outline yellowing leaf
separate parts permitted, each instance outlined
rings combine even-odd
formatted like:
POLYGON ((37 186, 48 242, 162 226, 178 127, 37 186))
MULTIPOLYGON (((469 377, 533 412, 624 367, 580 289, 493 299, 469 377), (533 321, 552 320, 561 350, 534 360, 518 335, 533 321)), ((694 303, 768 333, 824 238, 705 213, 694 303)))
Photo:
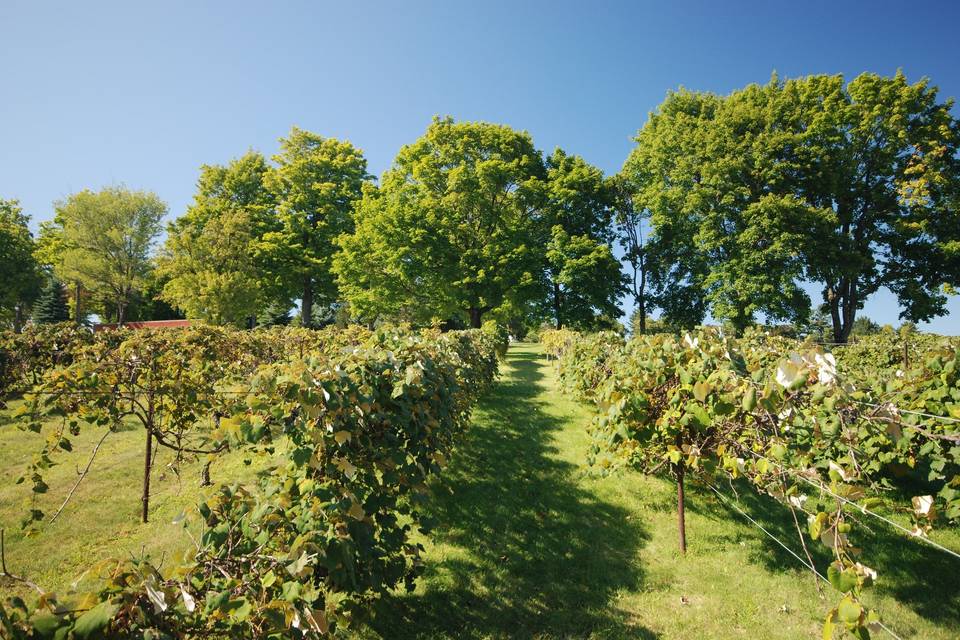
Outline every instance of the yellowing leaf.
POLYGON ((348 511, 348 515, 357 520, 362 520, 366 517, 366 513, 364 511, 362 507, 359 503, 354 502, 348 511))

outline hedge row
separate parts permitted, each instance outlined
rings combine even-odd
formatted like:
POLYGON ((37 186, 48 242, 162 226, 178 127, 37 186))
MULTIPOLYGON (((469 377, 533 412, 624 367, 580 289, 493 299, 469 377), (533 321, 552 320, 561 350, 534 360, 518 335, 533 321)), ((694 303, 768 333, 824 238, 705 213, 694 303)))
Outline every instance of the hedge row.
POLYGON ((711 485, 721 478, 745 478, 760 491, 778 499, 807 525, 805 535, 828 548, 835 560, 825 572, 842 596, 826 616, 825 637, 838 625, 859 637, 876 626, 877 616, 861 604, 860 593, 877 575, 860 560, 869 557, 869 537, 856 527, 864 509, 884 508, 905 514, 916 536, 926 536, 936 520, 960 520, 960 430, 954 420, 960 416, 960 351, 947 344, 929 349, 924 359, 896 376, 874 368, 858 379, 844 378, 842 363, 822 347, 758 333, 736 340, 707 329, 683 336, 641 336, 621 345, 607 336, 544 336, 564 347, 556 352, 563 379, 581 398, 596 404, 590 460, 603 470, 626 465, 648 473, 668 473, 677 481, 682 534, 683 480, 690 477, 711 485), (906 474, 913 476, 912 487, 923 487, 908 504, 899 504, 888 490, 906 474))
POLYGON ((161 572, 144 559, 102 561, 93 570, 102 580, 97 590, 58 599, 47 593, 33 607, 14 597, 0 609, 0 627, 10 637, 238 637, 314 637, 332 632, 365 615, 371 601, 401 584, 411 587, 420 570, 421 547, 411 538, 415 530, 428 531, 421 507, 429 492, 428 481, 441 471, 468 420, 470 409, 497 375, 496 340, 487 332, 415 333, 387 329, 359 341, 339 340, 337 348, 310 348, 300 355, 260 366, 246 382, 232 385, 224 416, 208 435, 210 443, 261 451, 273 456, 273 464, 254 486, 221 485, 196 511, 203 524, 203 535, 174 568, 161 572))

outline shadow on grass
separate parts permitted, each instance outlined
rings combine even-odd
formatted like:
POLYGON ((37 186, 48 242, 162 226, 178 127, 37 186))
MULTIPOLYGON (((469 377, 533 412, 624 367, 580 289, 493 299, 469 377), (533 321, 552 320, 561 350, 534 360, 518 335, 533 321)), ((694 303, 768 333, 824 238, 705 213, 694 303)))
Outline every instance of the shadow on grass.
MULTIPOLYGON (((850 536, 851 542, 864 549, 860 561, 878 571, 880 577, 876 584, 864 592, 869 601, 871 594, 893 598, 934 624, 960 629, 960 561, 917 540, 900 535, 889 525, 867 515, 858 515, 850 536)), ((737 483, 738 505, 761 525, 803 557, 797 530, 788 508, 771 498, 757 494, 748 484, 737 483)), ((756 559, 769 569, 779 571, 802 568, 798 560, 752 525, 740 514, 720 501, 709 489, 698 487, 687 506, 708 517, 740 520, 765 540, 763 553, 756 559)), ((832 558, 827 549, 818 542, 811 544, 807 537, 807 544, 818 570, 825 575, 832 558)), ((718 487, 730 500, 735 498, 728 485, 718 487)), ((829 599, 838 594, 829 587, 825 586, 829 599)), ((806 522, 802 518, 800 523, 806 537, 806 522)))
POLYGON ((631 623, 612 602, 617 591, 636 589, 641 581, 635 558, 646 537, 641 524, 627 520, 628 511, 597 499, 576 485, 577 467, 552 456, 551 434, 563 427, 563 422, 546 414, 537 398, 542 377, 535 354, 511 353, 512 376, 501 381, 478 408, 472 428, 433 501, 432 514, 438 524, 431 538, 450 553, 428 559, 423 581, 426 591, 384 600, 370 626, 375 634, 385 638, 583 638, 593 635, 606 638, 655 638, 653 632, 631 623))

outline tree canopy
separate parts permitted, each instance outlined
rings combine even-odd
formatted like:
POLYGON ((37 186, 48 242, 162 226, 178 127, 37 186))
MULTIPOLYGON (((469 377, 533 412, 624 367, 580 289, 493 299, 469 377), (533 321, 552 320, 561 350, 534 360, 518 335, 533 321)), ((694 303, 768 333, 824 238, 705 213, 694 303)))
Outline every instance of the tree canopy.
POLYGON ((264 184, 270 168, 262 154, 251 152, 225 165, 203 165, 198 183, 198 191, 186 213, 169 225, 167 241, 159 260, 159 270, 167 279, 161 296, 192 318, 199 318, 215 324, 243 325, 249 317, 256 315, 278 286, 277 279, 257 251, 263 236, 274 228, 274 198, 264 184))
POLYGON ((161 221, 168 208, 155 193, 114 186, 95 192, 88 190, 81 191, 56 204, 56 214, 52 225, 46 227, 54 239, 51 243, 58 251, 55 269, 63 279, 79 281, 99 298, 104 312, 118 322, 123 323, 127 307, 133 300, 151 268, 151 249, 161 230, 161 221))
POLYGON ((832 318, 834 340, 845 342, 864 300, 884 285, 898 295, 904 319, 924 321, 944 312, 944 286, 954 287, 960 277, 957 246, 960 223, 957 203, 959 126, 950 113, 951 102, 938 102, 936 89, 924 81, 909 85, 900 72, 891 79, 865 73, 846 85, 841 76, 812 76, 784 82, 775 77, 765 86, 752 85, 726 96, 685 91, 672 92, 644 126, 623 171, 638 205, 649 211, 656 244, 662 251, 661 305, 668 316, 677 309, 701 308, 741 330, 759 315, 804 323, 811 304, 801 285, 805 281, 819 282, 832 318))
POLYGON ((361 151, 350 143, 293 127, 270 161, 255 150, 222 165, 202 165, 192 205, 170 225, 162 251, 152 251, 166 207, 154 194, 117 187, 77 193, 60 202, 34 242, 17 202, 0 200, 0 321, 15 324, 42 287, 41 271, 51 271, 64 283, 80 317, 91 311, 120 320, 178 312, 215 324, 245 325, 252 317, 280 323, 299 300, 298 318, 306 325, 381 320, 478 327, 491 318, 520 334, 543 323, 589 330, 616 323, 624 294, 634 298, 633 331, 645 333, 649 314, 659 312, 660 326, 690 329, 710 317, 741 333, 751 324, 791 324, 794 331, 847 342, 867 298, 885 287, 897 296, 903 321, 917 323, 946 313, 946 302, 960 284, 960 122, 927 79, 910 84, 902 73, 887 77, 865 73, 848 82, 840 75, 816 75, 752 85, 725 95, 681 89, 670 92, 636 135, 634 147, 619 173, 609 177, 582 157, 558 148, 548 155, 537 149, 529 133, 499 124, 435 118, 420 137, 401 149, 377 186, 361 151))
POLYGON ((353 231, 353 205, 361 197, 363 186, 369 178, 366 161, 361 151, 348 142, 322 136, 294 127, 288 136, 280 140, 281 151, 273 159, 277 166, 267 176, 267 185, 276 199, 278 228, 265 234, 260 245, 275 266, 278 279, 285 287, 290 299, 300 296, 304 317, 309 327, 314 302, 329 303, 337 300, 338 290, 331 267, 338 236, 353 231))
POLYGON ((541 226, 546 234, 539 246, 545 246, 545 300, 557 329, 567 325, 591 329, 599 316, 619 317, 619 295, 624 292, 624 278, 619 261, 614 257, 611 247, 613 236, 611 221, 613 213, 614 195, 600 170, 586 163, 581 157, 569 155, 557 148, 546 160, 547 173, 544 188, 544 201, 541 226))
POLYGON ((443 320, 456 315, 466 316, 473 327, 481 327, 482 315, 524 295, 539 283, 537 250, 531 245, 540 208, 545 167, 528 134, 503 125, 475 122, 455 123, 451 118, 435 119, 419 140, 402 148, 391 169, 384 174, 381 188, 366 187, 356 213, 356 232, 342 236, 335 266, 341 291, 356 314, 365 319, 387 314, 420 321, 443 320))
POLYGON ((26 307, 36 296, 41 282, 39 266, 34 256, 35 243, 28 226, 29 218, 23 212, 17 200, 8 200, 0 199, 0 322, 9 323, 18 331, 23 320, 26 307))

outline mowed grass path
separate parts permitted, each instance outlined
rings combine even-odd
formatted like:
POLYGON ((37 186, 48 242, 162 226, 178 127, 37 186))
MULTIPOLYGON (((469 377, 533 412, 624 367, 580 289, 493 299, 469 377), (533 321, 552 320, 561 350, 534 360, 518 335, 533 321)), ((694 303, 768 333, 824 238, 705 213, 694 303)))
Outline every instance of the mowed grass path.
MULTIPOLYGON (((543 360, 537 345, 513 345, 500 380, 476 410, 474 423, 435 490, 431 509, 438 526, 426 544, 425 573, 414 592, 382 600, 372 620, 354 632, 360 638, 666 638, 819 638, 822 619, 835 595, 821 601, 809 573, 762 533, 728 510, 706 489, 688 486, 688 555, 677 553, 674 485, 629 471, 607 478, 594 477, 585 463, 590 410, 560 391, 553 368, 543 360)), ((0 525, 6 529, 8 568, 61 592, 98 558, 146 552, 157 561, 190 543, 171 519, 200 498, 198 462, 161 478, 168 454, 157 461, 150 525, 137 521, 144 442, 139 428, 109 436, 89 476, 61 518, 34 537, 22 538, 19 527, 30 488, 12 484, 40 443, 40 436, 22 432, 0 419, 0 525)), ((954 639, 960 637, 960 563, 877 526, 865 544, 870 555, 863 560, 880 571, 880 581, 868 597, 901 638, 954 639)), ((74 452, 46 474, 51 491, 40 500, 50 514, 68 491, 97 436, 92 431, 76 440, 74 452)), ((792 521, 779 505, 740 490, 743 508, 779 538, 797 546, 792 521)), ((213 467, 213 482, 252 479, 253 471, 237 453, 222 457, 213 467)), ((960 546, 956 535, 945 541, 960 546)), ((11 589, 0 585, 0 598, 11 589)))
MULTIPOLYGON (((631 471, 600 479, 586 466, 590 410, 560 390, 553 367, 542 358, 538 345, 513 345, 498 385, 476 410, 474 424, 446 472, 432 504, 438 526, 426 544, 425 573, 415 592, 384 601, 364 636, 390 638, 642 638, 819 638, 824 615, 836 598, 827 590, 827 601, 818 597, 811 574, 760 531, 724 507, 709 490, 688 486, 688 552, 685 558, 677 551, 675 486, 631 471)), ((960 562, 875 527, 867 563, 879 569, 881 579, 869 598, 901 638, 960 638, 960 562)), ((757 499, 748 488, 740 491, 743 508, 782 540, 798 547, 792 520, 777 503, 757 499)), ((817 560, 822 569, 830 560, 821 555, 817 560)))

